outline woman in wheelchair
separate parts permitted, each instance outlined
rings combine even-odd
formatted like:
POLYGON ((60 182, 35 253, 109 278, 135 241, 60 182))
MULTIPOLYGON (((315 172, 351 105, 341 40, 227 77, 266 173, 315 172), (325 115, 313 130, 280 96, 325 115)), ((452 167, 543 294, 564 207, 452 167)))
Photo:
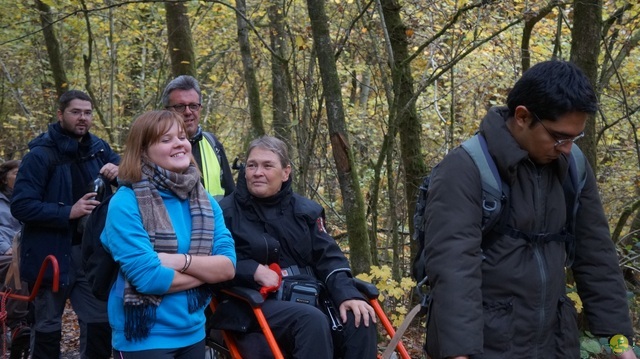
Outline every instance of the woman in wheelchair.
POLYGON ((210 283, 229 281, 234 275, 235 253, 232 237, 226 228, 219 205, 206 191, 200 181, 200 174, 194 163, 182 116, 171 111, 151 111, 141 115, 133 123, 126 141, 126 147, 119 169, 119 179, 122 184, 111 200, 101 240, 120 267, 119 275, 111 288, 108 301, 109 320, 112 328, 113 357, 121 359, 141 359, 145 358, 164 359, 202 359, 205 355, 205 309, 211 297, 210 283))
MULTIPOLYGON (((225 222, 234 238, 238 260, 233 285, 262 290, 266 298, 261 308, 285 357, 298 358, 347 358, 362 359, 375 358, 377 354, 376 341, 375 312, 354 285, 348 261, 333 238, 325 230, 323 209, 318 203, 292 192, 291 166, 286 144, 277 138, 265 136, 253 141, 248 148, 245 168, 240 172, 235 192, 221 201, 225 222), (268 294, 266 288, 275 289, 268 294)), ((224 301, 214 314, 214 325, 224 329, 231 329, 225 318, 234 317, 236 322, 251 318, 251 314, 237 305, 224 306, 224 301)), ((237 333, 236 337, 239 348, 244 358, 263 358, 267 355, 258 350, 249 329, 247 333, 237 333)))

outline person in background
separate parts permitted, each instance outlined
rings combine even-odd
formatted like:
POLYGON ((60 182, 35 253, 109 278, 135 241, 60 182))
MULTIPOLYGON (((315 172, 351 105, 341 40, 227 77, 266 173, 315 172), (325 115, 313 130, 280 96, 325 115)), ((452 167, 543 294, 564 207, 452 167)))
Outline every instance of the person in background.
MULTIPOLYGON (((496 227, 483 236, 482 227, 481 177, 478 168, 465 150, 459 147, 451 151, 432 173, 426 208, 425 247, 427 275, 432 289, 430 313, 427 321, 426 352, 433 359, 503 358, 552 359, 581 358, 576 308, 566 293, 566 271, 570 268, 583 305, 590 332, 597 336, 634 340, 625 285, 592 168, 585 160, 586 178, 575 217, 575 231, 567 232, 567 206, 563 184, 569 172, 573 142, 583 136, 587 120, 598 111, 598 99, 587 77, 574 63, 562 61, 544 61, 528 69, 515 84, 507 96, 506 106, 491 108, 481 122, 479 132, 484 138, 501 178, 509 187, 502 218, 496 227)), ((618 358, 637 358, 632 350, 626 350, 618 358)))
POLYGON ((165 88, 162 95, 162 103, 165 108, 181 114, 184 119, 187 131, 187 135, 192 146, 192 153, 195 161, 202 173, 202 182, 209 193, 218 199, 228 195, 234 191, 235 184, 224 148, 220 142, 212 133, 203 131, 200 122, 200 115, 202 107, 202 95, 197 79, 187 75, 181 75, 172 80, 165 88))
MULTIPOLYGON (((235 240, 238 259, 237 272, 234 285, 257 289, 278 287, 281 274, 283 283, 280 288, 282 294, 289 278, 282 274, 299 275, 321 282, 326 288, 326 298, 336 310, 336 320, 344 323, 342 331, 333 331, 329 325, 329 317, 324 313, 323 301, 317 306, 295 301, 291 298, 278 299, 278 294, 274 293, 268 296, 262 307, 268 323, 286 357, 301 358, 331 358, 335 356, 347 359, 372 359, 377 357, 377 346, 376 317, 373 309, 355 286, 348 261, 335 241, 325 230, 323 208, 318 204, 293 192, 292 186, 291 165, 286 144, 275 137, 264 136, 253 141, 247 151, 246 168, 240 172, 236 192, 220 201, 225 221, 235 240), (280 274, 272 264, 277 264, 281 270, 280 274)), ((249 359, 263 357, 256 348, 255 336, 238 333, 238 344, 249 359)))
MULTIPOLYGON (((106 303, 95 298, 87 281, 82 266, 81 246, 82 232, 77 226, 100 202, 94 199, 97 193, 87 191, 87 184, 100 174, 115 185, 120 158, 107 143, 90 132, 93 122, 93 104, 91 98, 83 91, 71 90, 59 96, 58 122, 49 125, 48 129, 29 143, 29 151, 23 158, 16 180, 11 205, 11 214, 24 224, 22 234, 20 256, 20 277, 33 286, 46 256, 53 255, 58 261, 60 290, 54 293, 51 289, 53 271, 48 270, 33 303, 34 315, 32 355, 34 359, 45 358, 58 359, 60 355, 61 321, 67 299, 69 299, 78 318, 80 329, 80 350, 82 358, 108 358, 111 353, 106 303)), ((111 187, 107 186, 107 196, 111 191, 111 187)))
MULTIPOLYGON (((1 291, 29 296, 28 284, 23 282, 19 286, 13 285, 11 280, 7 283, 7 276, 14 260, 13 255, 13 241, 19 234, 22 224, 10 214, 10 204, 14 186, 21 160, 10 160, 0 164, 0 282, 4 284, 1 291)), ((30 328, 28 324, 28 302, 10 298, 6 301, 7 325, 10 331, 10 342, 11 358, 22 358, 29 353, 30 328)))
POLYGON ((110 291, 108 302, 109 319, 112 329, 113 357, 123 359, 168 358, 201 359, 205 357, 205 310, 211 298, 212 284, 227 281, 234 277, 236 257, 233 240, 225 225, 221 210, 217 202, 204 188, 200 181, 200 173, 194 162, 183 118, 175 112, 163 110, 144 113, 135 120, 128 135, 119 174, 120 187, 111 200, 101 241, 120 267, 118 276, 110 291))
POLYGON ((21 160, 9 160, 0 165, 0 255, 10 256, 12 252, 13 239, 17 232, 20 231, 22 224, 15 218, 11 215, 10 208, 10 203, 13 193, 13 189, 21 160))

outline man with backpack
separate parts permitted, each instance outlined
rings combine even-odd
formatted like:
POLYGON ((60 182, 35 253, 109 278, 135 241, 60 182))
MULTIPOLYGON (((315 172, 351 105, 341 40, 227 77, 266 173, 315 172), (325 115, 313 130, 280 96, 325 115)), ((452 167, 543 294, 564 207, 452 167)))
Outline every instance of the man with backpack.
MULTIPOLYGON (((89 132, 93 118, 92 99, 85 93, 74 89, 63 94, 59 99, 58 122, 49 125, 48 131, 40 135, 29 143, 30 152, 24 156, 15 183, 11 206, 13 216, 24 223, 21 242, 20 259, 20 273, 23 280, 33 285, 37 279, 41 265, 48 255, 54 255, 59 265, 59 292, 52 292, 52 270, 48 270, 34 302, 33 348, 32 355, 33 359, 48 358, 60 358, 60 349, 62 316, 67 299, 69 298, 80 323, 80 346, 82 358, 109 358, 111 354, 111 329, 108 322, 106 302, 97 300, 91 292, 81 265, 82 218, 88 215, 100 202, 95 199, 96 192, 88 190, 87 185, 100 174, 113 184, 118 174, 119 157, 106 142, 89 132)), ((107 186, 106 196, 112 190, 107 186)))
MULTIPOLYGON (((531 67, 516 83, 507 98, 507 107, 492 107, 482 121, 478 136, 486 153, 479 155, 495 165, 502 190, 497 203, 488 200, 481 174, 484 168, 476 163, 471 151, 462 147, 452 150, 432 172, 426 200, 423 259, 431 291, 425 350, 432 359, 451 358, 581 358, 575 304, 566 296, 565 267, 571 268, 591 331, 596 336, 632 342, 633 331, 630 320, 625 286, 592 170, 583 158, 575 158, 574 141, 582 137, 587 119, 597 111, 597 98, 586 76, 572 63, 561 61, 547 61, 531 67), (490 229, 485 228, 488 209, 501 206, 499 217, 490 229), (580 185, 570 176, 579 176, 581 171, 586 177, 580 185), (583 170, 568 170, 577 163, 583 170)), ((622 358, 636 358, 632 350, 616 352, 622 358)))

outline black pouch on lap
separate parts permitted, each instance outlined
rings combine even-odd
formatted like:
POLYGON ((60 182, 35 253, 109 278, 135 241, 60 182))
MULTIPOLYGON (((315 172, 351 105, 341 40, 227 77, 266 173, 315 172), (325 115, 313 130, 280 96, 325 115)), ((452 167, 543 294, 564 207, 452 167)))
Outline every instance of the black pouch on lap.
POLYGON ((277 293, 277 298, 280 300, 308 304, 318 307, 320 303, 320 297, 324 289, 323 283, 311 276, 305 275, 297 275, 295 276, 287 276, 282 278, 282 284, 277 293))

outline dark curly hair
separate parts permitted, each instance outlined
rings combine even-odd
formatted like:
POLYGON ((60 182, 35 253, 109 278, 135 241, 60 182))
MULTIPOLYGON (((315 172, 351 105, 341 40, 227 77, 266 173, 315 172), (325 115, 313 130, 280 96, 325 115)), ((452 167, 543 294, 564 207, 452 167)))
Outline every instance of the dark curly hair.
POLYGON ((539 63, 524 72, 522 76, 516 83, 506 99, 511 118, 515 113, 516 107, 522 105, 542 118, 553 121, 570 112, 582 112, 590 114, 596 113, 598 109, 598 100, 595 92, 586 75, 573 63, 564 61, 552 60, 539 63))

